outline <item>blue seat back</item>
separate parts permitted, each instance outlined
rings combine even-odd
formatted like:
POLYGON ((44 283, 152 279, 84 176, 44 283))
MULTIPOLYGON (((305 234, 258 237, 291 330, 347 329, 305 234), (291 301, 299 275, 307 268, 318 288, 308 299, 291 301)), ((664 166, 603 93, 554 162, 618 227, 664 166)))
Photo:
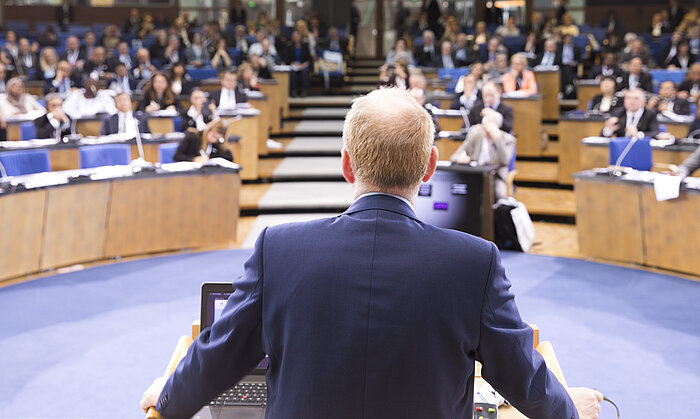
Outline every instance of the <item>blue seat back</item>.
POLYGON ((182 118, 179 116, 177 116, 173 118, 173 132, 180 132, 182 129, 182 118))
POLYGON ((158 159, 160 163, 174 163, 174 156, 176 151, 178 147, 178 143, 166 143, 158 145, 158 159))
POLYGON ((213 68, 209 67, 205 67, 201 68, 187 68, 187 72, 193 80, 201 80, 211 78, 217 78, 217 70, 213 68))
POLYGON ((516 36, 503 36, 503 45, 511 52, 515 52, 522 51, 524 48, 526 40, 524 35, 520 35, 516 36))
POLYGON ((90 168, 113 165, 128 165, 131 159, 131 147, 127 144, 104 144, 106 145, 85 146, 79 148, 79 164, 80 168, 90 168))
MULTIPOLYGON (((644 138, 636 141, 622 161, 620 165, 626 167, 630 167, 637 170, 646 171, 650 171, 653 165, 652 160, 652 151, 650 143, 650 138, 644 138)), ((621 154, 631 140, 630 138, 621 138, 617 139, 612 139, 609 144, 609 165, 615 165, 621 154)))
POLYGON ((51 167, 49 151, 45 150, 24 150, 12 151, 0 153, 0 162, 4 166, 8 176, 17 176, 36 173, 51 171, 51 167))
POLYGON ((458 68, 450 69, 446 69, 442 68, 438 69, 438 79, 444 79, 446 85, 446 93, 454 93, 456 84, 460 77, 467 75, 471 70, 467 67, 460 67, 458 68))
POLYGON ((654 92, 658 92, 658 88, 661 83, 665 81, 671 81, 677 86, 682 83, 685 78, 686 74, 686 70, 677 70, 657 69, 655 70, 650 70, 650 76, 651 74, 654 90, 654 92))
POLYGON ((19 124, 20 132, 20 140, 26 140, 33 139, 37 138, 36 133, 35 127, 33 122, 23 122, 19 124))
POLYGON ((510 171, 511 171, 515 170, 516 158, 516 146, 514 146, 513 149, 513 153, 510 161, 508 166, 509 170, 510 171))

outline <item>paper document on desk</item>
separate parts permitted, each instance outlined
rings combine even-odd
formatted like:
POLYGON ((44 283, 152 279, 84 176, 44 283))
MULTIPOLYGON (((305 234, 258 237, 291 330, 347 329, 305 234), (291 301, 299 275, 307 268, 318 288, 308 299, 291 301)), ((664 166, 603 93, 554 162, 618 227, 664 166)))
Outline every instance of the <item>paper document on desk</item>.
POLYGON ((680 193, 680 185, 682 180, 682 176, 662 175, 657 175, 654 180, 654 188, 657 201, 663 201, 678 198, 680 193))

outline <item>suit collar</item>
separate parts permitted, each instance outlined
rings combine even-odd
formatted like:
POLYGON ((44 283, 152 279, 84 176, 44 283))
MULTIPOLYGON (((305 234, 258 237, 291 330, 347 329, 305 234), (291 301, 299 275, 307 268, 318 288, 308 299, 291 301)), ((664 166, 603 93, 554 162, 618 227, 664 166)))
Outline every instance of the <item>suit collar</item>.
POLYGON ((394 212, 415 220, 420 221, 419 219, 409 205, 398 198, 385 194, 372 194, 357 199, 343 214, 350 214, 362 211, 379 209, 394 212))

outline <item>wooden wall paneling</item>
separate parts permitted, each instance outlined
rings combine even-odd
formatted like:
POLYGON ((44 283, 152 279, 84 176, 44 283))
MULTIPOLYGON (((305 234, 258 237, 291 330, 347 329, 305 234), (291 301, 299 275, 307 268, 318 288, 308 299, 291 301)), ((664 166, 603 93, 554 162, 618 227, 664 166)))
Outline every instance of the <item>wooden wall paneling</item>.
POLYGON ((543 97, 541 105, 542 105, 542 119, 547 120, 556 120, 559 118, 560 110, 559 103, 560 83, 561 83, 559 70, 553 71, 545 70, 547 71, 535 71, 534 73, 539 89, 539 94, 543 97))
POLYGON ((52 171, 70 170, 79 169, 79 154, 77 146, 76 148, 58 148, 49 150, 52 171))
POLYGON ((437 115, 437 121, 440 131, 459 131, 465 123, 463 116, 447 115, 437 115))
POLYGON ((587 111, 588 102, 592 100, 594 96, 600 93, 600 88, 599 83, 594 84, 586 83, 585 84, 579 83, 577 87, 577 98, 578 102, 577 107, 578 110, 587 111))
POLYGON ((93 182, 52 188, 48 189, 46 224, 44 235, 44 244, 41 265, 42 270, 89 261, 98 260, 104 257, 104 246, 108 204, 110 193, 111 182, 93 182))
MULTIPOLYGON (((143 143, 144 158, 145 160, 152 163, 158 162, 158 148, 160 144, 148 143, 143 143)), ((131 146, 131 158, 135 159, 139 157, 138 146, 135 144, 131 146)))
POLYGON ((514 123, 513 132, 517 140, 517 156, 531 156, 536 157, 542 155, 542 128, 541 124, 542 118, 542 113, 541 96, 534 96, 532 97, 515 99, 502 97, 501 101, 513 107, 514 113, 514 123))
POLYGON ((604 122, 573 120, 560 120, 558 125, 559 129, 558 137, 560 146, 559 163, 559 177, 558 182, 562 184, 574 184, 572 174, 584 169, 596 167, 596 166, 589 167, 582 165, 583 151, 582 139, 591 136, 598 136, 604 126, 604 122))
POLYGON ((596 258, 641 264, 645 263, 642 236, 641 194, 638 185, 621 182, 613 182, 588 179, 576 179, 575 187, 576 205, 576 223, 579 239, 580 250, 584 255, 596 258))
MULTIPOLYGON (((245 180, 252 180, 258 178, 258 122, 260 115, 254 116, 245 116, 241 119, 233 122, 228 125, 226 133, 226 137, 232 135, 238 135, 242 139, 237 143, 233 144, 229 143, 231 149, 234 156, 234 161, 241 166, 241 178, 245 180)), ((225 122, 227 118, 222 118, 225 122)))
POLYGON ((648 265, 698 275, 700 271, 700 223, 700 191, 682 191, 679 198, 661 202, 657 202, 653 186, 646 185, 642 188, 644 232, 644 237, 648 265))
POLYGON ((3 231, 0 235, 0 280, 6 279, 39 271, 41 254, 46 198, 46 190, 38 190, 0 196, 0 231, 3 231))
POLYGON ((679 165, 688 157, 692 154, 691 152, 683 151, 666 150, 654 148, 652 150, 652 159, 654 163, 670 164, 679 165))

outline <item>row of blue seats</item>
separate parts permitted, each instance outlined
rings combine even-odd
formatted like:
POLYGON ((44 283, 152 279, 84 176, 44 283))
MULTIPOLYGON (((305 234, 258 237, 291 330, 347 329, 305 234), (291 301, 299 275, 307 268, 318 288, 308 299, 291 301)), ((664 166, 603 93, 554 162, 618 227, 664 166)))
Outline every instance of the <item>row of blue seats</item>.
MULTIPOLYGON (((18 176, 51 171, 50 155, 48 149, 22 150, 4 152, 0 153, 0 162, 4 166, 8 176, 18 176)), ((79 148, 79 165, 81 169, 115 165, 127 165, 131 160, 131 146, 127 144, 103 144, 105 145, 84 146, 79 148)), ((158 146, 158 158, 160 163, 174 163, 174 156, 179 143, 165 143, 158 146)))

